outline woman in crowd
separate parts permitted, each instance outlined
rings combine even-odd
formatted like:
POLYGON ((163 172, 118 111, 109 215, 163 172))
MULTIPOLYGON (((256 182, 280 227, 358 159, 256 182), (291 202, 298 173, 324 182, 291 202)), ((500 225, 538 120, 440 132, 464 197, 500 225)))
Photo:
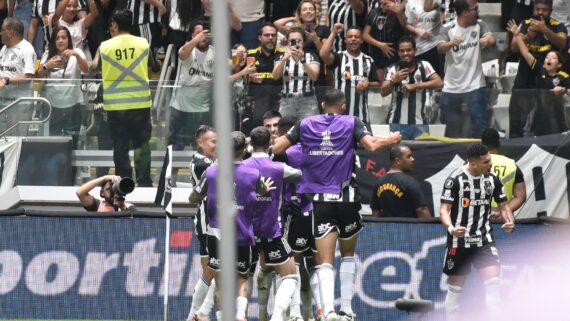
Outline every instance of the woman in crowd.
POLYGON ((316 57, 311 53, 304 50, 305 34, 303 29, 295 27, 289 29, 287 37, 289 45, 289 50, 285 53, 277 55, 273 71, 273 78, 276 80, 283 78, 283 84, 279 111, 283 117, 290 115, 295 116, 300 119, 313 115, 318 114, 318 109, 314 83, 317 79, 319 75, 319 68, 320 64, 316 57))
POLYGON ((56 26, 52 32, 48 50, 42 57, 40 67, 35 75, 39 78, 46 78, 42 96, 49 100, 53 108, 49 128, 51 136, 71 136, 73 139, 73 148, 77 149, 78 138, 80 127, 82 122, 80 105, 84 102, 83 92, 81 90, 81 73, 88 73, 88 63, 82 50, 73 47, 70 31, 66 27, 60 26, 56 26))
MULTIPOLYGON (((84 50, 84 40, 86 40, 87 30, 90 28, 98 14, 98 9, 93 0, 88 0, 89 12, 84 18, 80 18, 78 14, 78 0, 61 0, 53 16, 49 18, 49 22, 52 27, 61 26, 66 27, 69 31, 71 35, 71 39, 74 48, 84 50)), ((52 42, 55 38, 50 38, 52 42)))

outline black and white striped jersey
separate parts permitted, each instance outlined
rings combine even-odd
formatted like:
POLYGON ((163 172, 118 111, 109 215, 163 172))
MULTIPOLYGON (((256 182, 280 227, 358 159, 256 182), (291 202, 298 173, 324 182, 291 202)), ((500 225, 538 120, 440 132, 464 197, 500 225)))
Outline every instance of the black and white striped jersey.
POLYGON ((134 25, 139 24, 138 25, 142 24, 160 22, 160 16, 158 8, 146 3, 142 0, 129 0, 128 4, 128 8, 132 11, 133 15, 134 25))
POLYGON ((345 93, 348 114, 358 117, 365 123, 370 123, 368 108, 368 90, 359 93, 356 89, 358 84, 363 81, 375 82, 379 81, 376 71, 376 67, 373 59, 369 56, 363 53, 355 57, 351 55, 346 51, 334 54, 335 58, 329 68, 333 69, 334 87, 341 90, 345 93))
MULTIPOLYGON (((283 82, 282 93, 284 98, 291 94, 299 94, 306 96, 314 95, 314 83, 305 71, 304 66, 301 62, 296 62, 292 56, 285 63, 282 78, 283 82)), ((304 57, 307 64, 315 64, 320 66, 320 61, 310 52, 305 52, 304 57)), ((276 59, 275 63, 283 59, 284 53, 276 54, 276 59)))
MULTIPOLYGON (((356 14, 352 8, 348 0, 329 0, 328 9, 329 25, 332 31, 335 23, 341 23, 344 25, 345 29, 352 26, 364 27, 365 20, 367 13, 367 9, 368 5, 367 1, 362 0, 365 5, 365 11, 361 14, 356 14)), ((339 52, 346 49, 346 45, 344 41, 344 32, 339 32, 333 44, 333 52, 339 52)))
POLYGON ((498 177, 492 171, 489 175, 473 176, 467 170, 468 164, 454 171, 445 181, 440 203, 445 203, 452 204, 451 213, 451 221, 454 227, 465 227, 467 230, 464 238, 458 238, 448 234, 447 243, 447 247, 459 247, 463 248, 480 247, 494 241, 492 234, 492 228, 489 220, 489 216, 491 208, 491 200, 494 199, 498 203, 506 202, 507 200, 503 185, 498 177))
MULTIPOLYGON (((207 157, 199 153, 195 153, 192 158, 190 165, 190 182, 193 186, 197 186, 203 174, 206 170, 214 161, 207 157)), ((197 235, 205 235, 207 226, 206 203, 206 198, 199 204, 197 212, 194 218, 195 230, 197 235)))
MULTIPOLYGON (((58 5, 59 5, 60 0, 34 0, 32 10, 32 18, 37 18, 42 22, 44 29, 44 49, 48 51, 48 46, 51 40, 51 33, 52 29, 49 25, 48 17, 54 14, 58 5)), ((77 3, 78 7, 78 11, 84 10, 89 7, 87 5, 87 0, 78 0, 77 3)))

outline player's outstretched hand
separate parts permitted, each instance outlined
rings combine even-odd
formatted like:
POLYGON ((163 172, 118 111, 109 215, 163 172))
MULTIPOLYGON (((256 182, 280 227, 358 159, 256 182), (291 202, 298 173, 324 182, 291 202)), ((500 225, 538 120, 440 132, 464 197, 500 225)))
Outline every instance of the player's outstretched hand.
POLYGON ((268 178, 261 177, 261 180, 264 186, 264 194, 266 194, 270 192, 271 191, 276 189, 276 186, 274 186, 274 181, 270 178, 272 177, 266 177, 268 178))
POLYGON ((502 228, 505 232, 510 233, 514 230, 515 226, 515 224, 510 222, 506 223, 505 222, 502 226, 502 228))

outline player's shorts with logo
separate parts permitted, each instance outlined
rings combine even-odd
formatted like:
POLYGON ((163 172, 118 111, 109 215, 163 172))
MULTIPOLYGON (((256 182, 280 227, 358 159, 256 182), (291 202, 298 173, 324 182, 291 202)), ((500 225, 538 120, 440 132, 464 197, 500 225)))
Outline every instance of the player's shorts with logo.
POLYGON ((297 212, 287 216, 284 228, 284 234, 292 251, 296 253, 303 253, 307 256, 312 256, 314 251, 316 252, 315 240, 312 225, 313 215, 312 211, 304 213, 297 212))
POLYGON ((257 244, 256 245, 259 250, 263 251, 265 263, 266 265, 271 266, 280 265, 286 262, 291 256, 291 249, 285 237, 279 237, 277 238, 257 238, 256 240, 257 244))
MULTIPOLYGON (((237 267, 238 273, 243 275, 247 275, 249 271, 252 260, 253 247, 249 246, 237 246, 237 267)), ((221 271, 221 261, 218 252, 217 248, 219 240, 215 236, 209 235, 207 236, 208 252, 209 260, 208 265, 212 270, 217 271, 221 271)))
POLYGON ((496 266, 500 265, 498 252, 493 241, 493 243, 486 244, 481 247, 472 247, 468 248, 458 247, 457 248, 449 247, 446 250, 443 272, 447 275, 463 276, 468 274, 470 271, 471 265, 478 269, 490 266, 496 266))
POLYGON ((194 221, 195 227, 195 235, 197 236, 199 243, 199 253, 201 257, 208 257, 207 236, 202 227, 207 225, 206 216, 206 202, 202 202, 198 208, 194 221))
POLYGON ((313 231, 315 239, 321 239, 335 229, 337 230, 339 239, 350 239, 361 231, 363 227, 362 218, 359 212, 361 207, 360 203, 354 202, 321 202, 313 201, 313 231))

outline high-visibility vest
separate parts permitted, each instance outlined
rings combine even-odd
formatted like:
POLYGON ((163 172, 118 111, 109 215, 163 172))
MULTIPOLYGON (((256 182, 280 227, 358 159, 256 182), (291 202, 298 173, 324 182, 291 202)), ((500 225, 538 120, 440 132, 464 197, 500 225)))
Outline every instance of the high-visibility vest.
MULTIPOLYGON (((507 196, 507 201, 510 201, 513 197, 513 188, 515 180, 517 166, 514 160, 502 155, 496 154, 491 154, 492 170, 496 174, 503 184, 504 190, 507 196)), ((493 198, 492 205, 493 210, 499 207, 493 198)))
POLYGON ((104 110, 111 111, 150 108, 152 104, 149 83, 148 70, 149 45, 146 39, 128 34, 116 36, 109 40, 103 42, 100 47, 100 52, 102 63, 103 94, 104 110))

